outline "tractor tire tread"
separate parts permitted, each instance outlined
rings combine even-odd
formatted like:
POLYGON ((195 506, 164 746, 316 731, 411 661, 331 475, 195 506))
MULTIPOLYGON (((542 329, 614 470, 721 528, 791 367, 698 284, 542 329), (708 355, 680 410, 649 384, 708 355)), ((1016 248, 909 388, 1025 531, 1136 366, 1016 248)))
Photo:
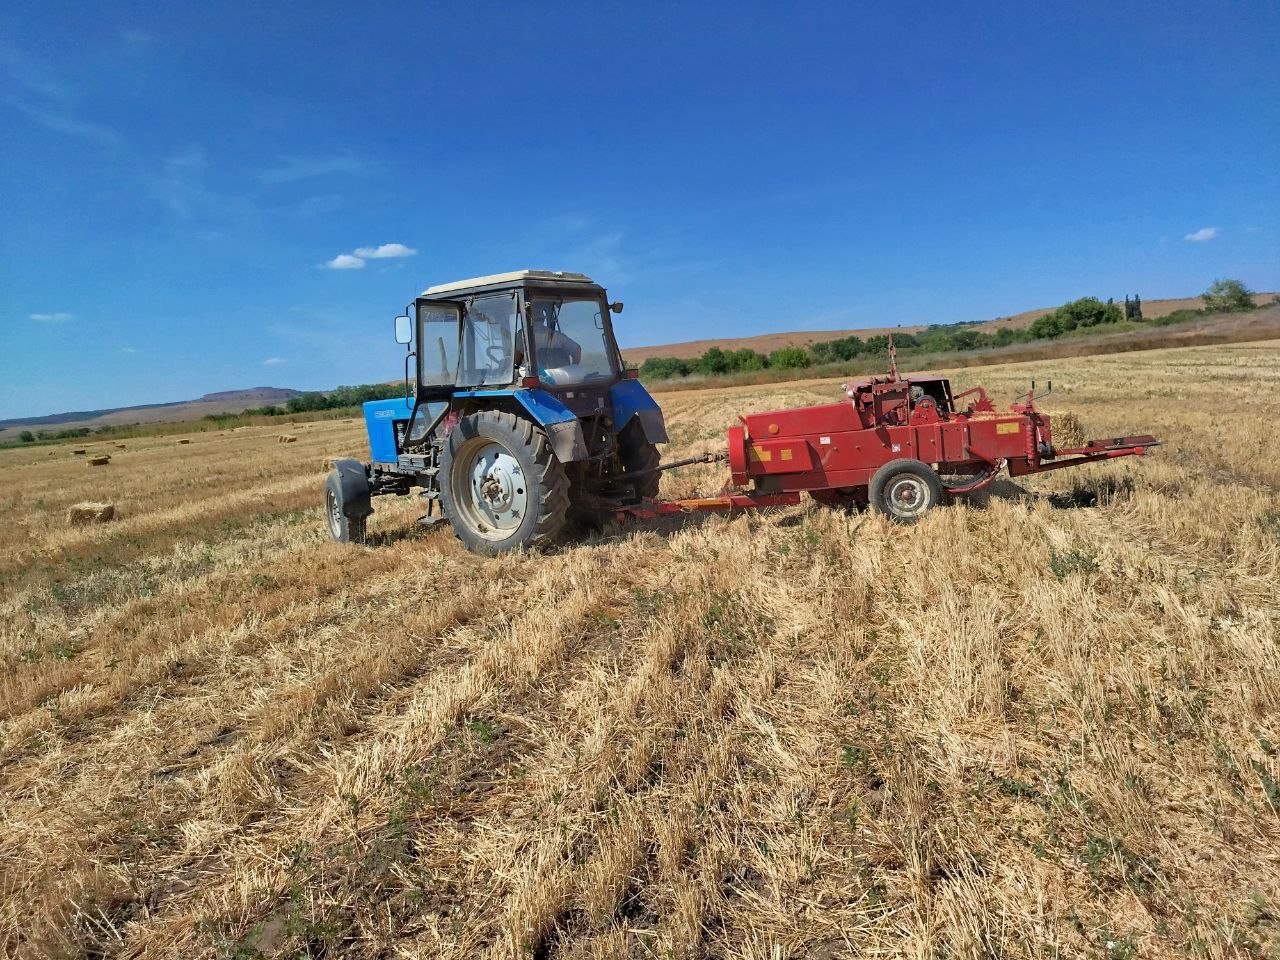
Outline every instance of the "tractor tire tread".
MULTIPOLYGON (((661 463, 661 457, 656 445, 651 442, 645 437, 638 421, 633 420, 620 434, 620 455, 625 473, 654 470, 661 463)), ((662 474, 651 471, 636 481, 637 492, 642 498, 651 499, 657 498, 662 474)))
MULTIPOLYGON (((495 424, 510 436, 511 440, 525 447, 534 467, 534 474, 543 492, 533 530, 524 541, 524 545, 535 548, 543 548, 551 545, 559 538, 564 529, 569 508, 569 480, 562 465, 555 457, 549 440, 544 432, 528 419, 505 411, 481 411, 470 415, 463 419, 495 424)), ((500 552, 495 548, 480 542, 470 543, 459 530, 457 524, 451 522, 456 537, 470 548, 489 553, 500 552)), ((453 511, 450 496, 442 489, 441 504, 451 521, 453 511)))

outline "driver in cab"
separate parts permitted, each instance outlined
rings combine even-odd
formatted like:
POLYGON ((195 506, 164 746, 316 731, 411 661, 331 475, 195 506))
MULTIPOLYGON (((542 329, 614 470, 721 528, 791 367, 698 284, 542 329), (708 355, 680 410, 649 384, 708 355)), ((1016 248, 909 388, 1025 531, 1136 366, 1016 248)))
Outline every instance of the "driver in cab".
POLYGON ((581 364, 582 346, 558 329, 557 318, 558 304, 550 302, 534 302, 531 306, 531 332, 538 366, 543 373, 548 369, 581 364))

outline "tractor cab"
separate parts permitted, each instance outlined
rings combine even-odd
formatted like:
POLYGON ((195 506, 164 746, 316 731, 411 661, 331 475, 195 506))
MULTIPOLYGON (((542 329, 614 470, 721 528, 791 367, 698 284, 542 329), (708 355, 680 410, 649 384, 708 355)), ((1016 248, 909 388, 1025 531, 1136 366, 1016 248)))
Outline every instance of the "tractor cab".
POLYGON ((407 441, 414 443, 424 440, 458 400, 530 389, 545 393, 577 417, 600 415, 610 407, 610 389, 624 377, 625 368, 612 331, 611 313, 621 312, 622 303, 609 303, 604 289, 583 274, 526 270, 431 286, 418 297, 398 328, 400 342, 416 333, 416 407, 407 441))

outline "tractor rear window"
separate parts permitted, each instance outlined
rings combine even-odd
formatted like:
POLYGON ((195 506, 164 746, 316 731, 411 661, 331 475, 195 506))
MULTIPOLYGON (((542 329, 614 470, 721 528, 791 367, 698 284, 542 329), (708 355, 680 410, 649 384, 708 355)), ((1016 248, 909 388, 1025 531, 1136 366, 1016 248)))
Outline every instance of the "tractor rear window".
POLYGON ((539 379, 544 383, 553 386, 567 386, 611 380, 614 374, 602 311, 604 305, 598 300, 548 300, 536 299, 531 302, 531 317, 530 332, 533 343, 539 379))

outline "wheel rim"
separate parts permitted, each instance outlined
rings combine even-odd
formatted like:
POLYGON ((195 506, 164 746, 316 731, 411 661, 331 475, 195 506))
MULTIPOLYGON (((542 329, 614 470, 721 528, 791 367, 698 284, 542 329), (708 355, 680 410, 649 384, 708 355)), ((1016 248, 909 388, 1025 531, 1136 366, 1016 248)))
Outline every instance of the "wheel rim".
POLYGON ((529 505, 528 483, 518 460, 503 444, 486 438, 479 438, 466 443, 456 456, 452 479, 452 492, 458 512, 469 527, 482 537, 491 540, 505 540, 523 524, 529 505))
POLYGON ((337 498, 331 490, 326 492, 328 520, 332 536, 335 540, 340 540, 342 535, 342 514, 340 505, 337 498))
POLYGON ((895 516, 903 518, 913 518, 919 516, 929 509, 931 497, 929 487, 921 478, 910 475, 902 475, 891 480, 885 490, 885 501, 890 512, 895 516))

